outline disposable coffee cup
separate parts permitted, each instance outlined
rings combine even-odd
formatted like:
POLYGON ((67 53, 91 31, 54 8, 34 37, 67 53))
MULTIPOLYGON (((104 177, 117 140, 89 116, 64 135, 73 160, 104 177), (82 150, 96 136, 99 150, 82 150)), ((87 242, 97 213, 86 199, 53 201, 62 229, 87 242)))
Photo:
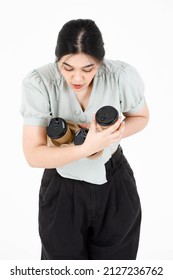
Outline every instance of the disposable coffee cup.
POLYGON ((103 106, 105 107, 101 107, 96 113, 96 121, 102 128, 103 129, 104 129, 112 125, 118 120, 119 114, 118 112, 114 107, 110 106, 103 106))
MULTIPOLYGON (((79 145, 83 144, 86 138, 87 134, 89 130, 90 129, 85 128, 81 128, 81 129, 77 131, 74 137, 74 145, 79 145)), ((99 157, 103 152, 104 151, 101 151, 97 152, 89 156, 88 157, 88 158, 93 159, 95 159, 99 157)))
POLYGON ((88 131, 88 129, 86 128, 81 128, 81 129, 77 131, 74 137, 74 143, 75 145, 79 145, 83 144, 86 138, 88 131))
POLYGON ((50 139, 53 144, 57 146, 61 145, 62 144, 67 144, 71 143, 73 139, 73 135, 65 120, 59 117, 55 118, 52 118, 49 124, 46 129, 47 135, 50 139))

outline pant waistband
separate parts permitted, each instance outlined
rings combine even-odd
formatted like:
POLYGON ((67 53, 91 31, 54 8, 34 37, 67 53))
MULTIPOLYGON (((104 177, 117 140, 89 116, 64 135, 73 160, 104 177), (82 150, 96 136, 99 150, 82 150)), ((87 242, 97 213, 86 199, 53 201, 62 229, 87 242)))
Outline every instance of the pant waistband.
POLYGON ((110 168, 112 165, 114 168, 119 164, 121 157, 122 159, 123 151, 123 150, 121 146, 120 145, 116 148, 118 149, 112 154, 112 156, 106 164, 106 166, 105 164, 106 168, 110 168))

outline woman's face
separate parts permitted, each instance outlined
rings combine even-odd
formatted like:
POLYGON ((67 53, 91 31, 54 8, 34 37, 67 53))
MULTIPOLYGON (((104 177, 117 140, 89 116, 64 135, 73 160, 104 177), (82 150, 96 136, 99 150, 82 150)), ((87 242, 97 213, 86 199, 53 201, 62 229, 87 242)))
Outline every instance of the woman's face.
POLYGON ((82 53, 78 54, 72 54, 63 56, 58 63, 58 66, 60 71, 67 83, 76 93, 78 92, 82 92, 86 90, 87 90, 93 79, 98 69, 99 65, 99 63, 90 56, 82 53))

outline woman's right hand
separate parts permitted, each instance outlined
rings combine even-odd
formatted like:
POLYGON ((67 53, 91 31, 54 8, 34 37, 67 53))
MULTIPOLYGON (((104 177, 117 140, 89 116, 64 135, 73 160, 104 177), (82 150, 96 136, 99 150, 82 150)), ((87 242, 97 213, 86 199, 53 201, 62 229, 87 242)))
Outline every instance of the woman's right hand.
POLYGON ((111 145, 112 144, 117 142, 121 140, 125 126, 125 122, 121 122, 121 118, 120 116, 116 123, 107 128, 103 130, 96 122, 95 117, 94 117, 92 121, 90 126, 89 131, 86 138, 84 143, 82 144, 85 150, 85 151, 88 156, 93 154, 111 145))

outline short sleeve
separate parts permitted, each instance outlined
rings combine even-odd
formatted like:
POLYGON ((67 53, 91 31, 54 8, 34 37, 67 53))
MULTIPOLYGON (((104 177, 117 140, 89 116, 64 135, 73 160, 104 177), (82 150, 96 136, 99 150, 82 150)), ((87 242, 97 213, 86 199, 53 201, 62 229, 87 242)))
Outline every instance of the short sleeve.
POLYGON ((23 80, 22 85, 22 99, 21 103, 20 112, 24 119, 24 125, 29 125, 42 126, 46 127, 48 124, 49 120, 51 116, 50 107, 49 96, 46 88, 42 79, 39 74, 36 70, 34 70, 28 74, 23 80))
POLYGON ((143 81, 138 73, 135 68, 129 65, 122 65, 121 68, 119 75, 119 85, 120 97, 121 111, 124 113, 132 114, 139 111, 143 107, 145 102, 144 93, 144 85, 143 81))

